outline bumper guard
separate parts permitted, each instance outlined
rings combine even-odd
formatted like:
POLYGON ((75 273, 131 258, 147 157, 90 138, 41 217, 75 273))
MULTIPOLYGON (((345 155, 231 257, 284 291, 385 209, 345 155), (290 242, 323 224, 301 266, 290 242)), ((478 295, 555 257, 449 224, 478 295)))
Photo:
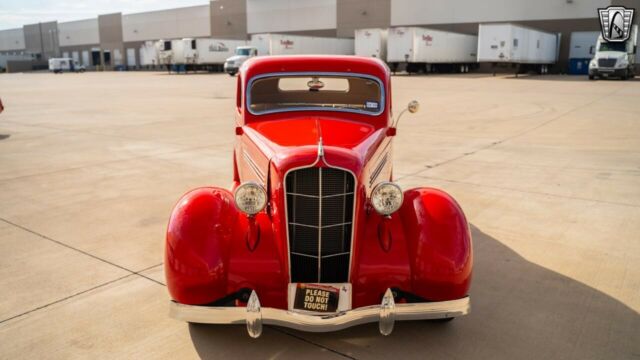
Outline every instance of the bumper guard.
POLYGON ((189 322, 213 324, 246 324, 248 333, 251 337, 256 338, 262 334, 262 324, 281 326, 303 331, 316 332, 327 332, 340 330, 353 326, 367 323, 378 322, 381 334, 388 335, 393 331, 394 321, 411 320, 440 319, 457 317, 468 314, 470 310, 470 301, 468 296, 457 300, 435 302, 395 304, 392 293, 389 288, 383 297, 381 304, 357 308, 351 310, 329 315, 308 315, 280 309, 270 308, 262 308, 256 293, 252 291, 246 307, 215 307, 187 305, 171 301, 170 306, 170 316, 175 319, 189 322))

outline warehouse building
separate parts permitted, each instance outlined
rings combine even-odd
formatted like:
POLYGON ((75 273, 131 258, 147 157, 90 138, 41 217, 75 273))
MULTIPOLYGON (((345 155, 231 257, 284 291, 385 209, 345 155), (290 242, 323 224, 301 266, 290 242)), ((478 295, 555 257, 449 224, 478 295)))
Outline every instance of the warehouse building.
MULTIPOLYGON (((477 35, 479 23, 511 22, 547 31, 561 34, 561 45, 557 70, 566 71, 571 50, 571 39, 574 32, 598 32, 600 27, 596 9, 617 5, 640 9, 640 0, 542 0, 534 2, 527 0, 512 0, 506 3, 502 0, 461 0, 453 2, 445 0, 215 0, 205 5, 124 15, 120 13, 100 15, 96 18, 66 22, 50 22, 26 25, 20 29, 0 30, 0 56, 24 56, 33 59, 38 64, 54 56, 72 57, 88 67, 111 69, 126 66, 133 69, 140 64, 140 47, 146 41, 192 37, 209 37, 233 39, 245 39, 256 33, 276 33, 336 37, 353 37, 357 28, 386 28, 394 26, 422 26, 477 35)), ((634 22, 640 23, 640 14, 636 14, 634 22)))

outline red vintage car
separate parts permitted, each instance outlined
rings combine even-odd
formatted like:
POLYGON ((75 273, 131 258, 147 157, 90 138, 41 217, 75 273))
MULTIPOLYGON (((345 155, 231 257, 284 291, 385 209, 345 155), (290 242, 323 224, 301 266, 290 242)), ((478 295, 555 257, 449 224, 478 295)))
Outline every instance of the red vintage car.
MULTIPOLYGON (((440 190, 425 187, 403 190, 393 181, 392 152, 397 123, 392 118, 390 71, 384 63, 375 59, 345 56, 276 56, 251 58, 241 69, 237 81, 233 188, 205 187, 190 191, 179 200, 171 215, 166 236, 165 269, 168 288, 172 298, 170 310, 171 317, 190 322, 220 324, 246 324, 250 336, 258 337, 265 323, 307 331, 332 331, 363 323, 378 322, 382 334, 390 334, 396 320, 449 319, 468 313, 472 262, 472 243, 468 224, 461 208, 452 197, 440 190)), ((417 111, 417 103, 413 102, 404 110, 417 111)))

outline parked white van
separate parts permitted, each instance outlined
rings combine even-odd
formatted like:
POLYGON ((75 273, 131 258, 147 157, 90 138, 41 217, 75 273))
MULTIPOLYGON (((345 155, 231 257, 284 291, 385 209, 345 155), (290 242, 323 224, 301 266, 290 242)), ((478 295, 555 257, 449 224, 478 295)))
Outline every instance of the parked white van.
POLYGON ((76 61, 71 58, 50 58, 49 61, 49 71, 56 73, 69 72, 84 72, 86 69, 84 65, 81 65, 76 61))

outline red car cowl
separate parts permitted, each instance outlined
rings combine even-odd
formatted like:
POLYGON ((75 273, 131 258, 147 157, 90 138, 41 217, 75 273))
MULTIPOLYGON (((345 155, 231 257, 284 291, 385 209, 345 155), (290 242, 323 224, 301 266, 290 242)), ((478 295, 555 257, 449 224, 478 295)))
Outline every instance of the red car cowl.
POLYGON ((393 181, 392 155, 395 132, 391 122, 391 88, 388 67, 378 60, 352 57, 296 56, 259 58, 248 61, 239 72, 236 111, 236 144, 234 150, 233 188, 229 190, 216 187, 204 187, 187 192, 176 204, 169 222, 166 241, 165 270, 170 295, 178 304, 212 306, 246 306, 250 293, 255 292, 262 307, 286 310, 290 308, 288 294, 289 284, 293 282, 287 204, 287 175, 299 169, 317 168, 342 170, 344 179, 353 174, 353 208, 340 205, 343 213, 352 210, 349 256, 335 266, 345 267, 352 288, 351 305, 353 309, 380 304, 386 290, 391 289, 396 303, 433 302, 461 299, 468 295, 472 272, 472 240, 463 211, 454 199, 443 191, 427 187, 405 190, 401 209, 386 217, 373 210, 370 200, 371 192, 379 183, 393 181), (384 107, 375 115, 338 111, 291 111, 257 115, 250 111, 246 93, 253 79, 264 74, 284 74, 288 73, 362 74, 378 80, 384 90, 384 107), (239 185, 250 181, 262 185, 266 190, 268 201, 266 208, 254 216, 249 216, 236 208, 233 192, 239 185))

